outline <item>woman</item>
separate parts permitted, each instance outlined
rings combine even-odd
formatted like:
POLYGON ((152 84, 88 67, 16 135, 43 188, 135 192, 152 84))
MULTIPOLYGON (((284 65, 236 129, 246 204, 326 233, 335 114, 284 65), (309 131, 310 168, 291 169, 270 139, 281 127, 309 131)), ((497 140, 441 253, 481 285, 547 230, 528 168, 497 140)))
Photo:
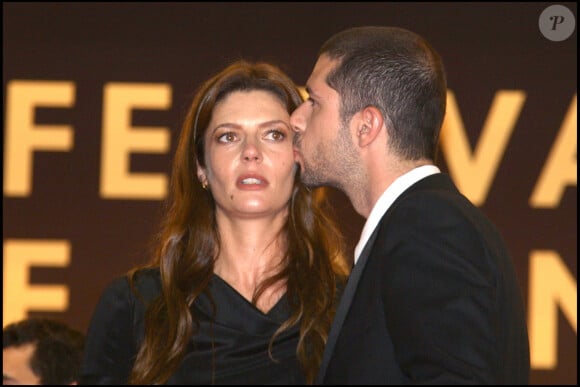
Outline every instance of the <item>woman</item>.
POLYGON ((292 147, 293 132, 289 124, 289 115, 302 101, 297 88, 285 74, 270 64, 238 61, 205 82, 194 99, 183 126, 174 161, 168 211, 162 224, 157 251, 149 265, 132 270, 127 277, 117 279, 106 289, 98 304, 89 328, 81 383, 122 384, 312 384, 318 368, 338 298, 337 288, 343 283, 347 273, 340 234, 319 203, 300 181, 292 147))

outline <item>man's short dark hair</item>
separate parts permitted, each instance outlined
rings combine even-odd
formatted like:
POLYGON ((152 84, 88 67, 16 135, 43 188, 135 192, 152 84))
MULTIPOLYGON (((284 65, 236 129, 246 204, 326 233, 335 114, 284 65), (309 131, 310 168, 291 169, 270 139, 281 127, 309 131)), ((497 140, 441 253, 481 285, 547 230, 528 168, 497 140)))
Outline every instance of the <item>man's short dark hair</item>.
POLYGON ((364 26, 351 28, 337 33, 327 40, 318 53, 338 61, 338 66, 327 76, 326 83, 339 93, 340 99, 340 111, 342 123, 347 123, 355 113, 368 106, 374 106, 380 110, 387 122, 387 128, 391 144, 391 149, 403 158, 409 160, 428 159, 435 160, 439 135, 446 108, 446 74, 440 56, 426 40, 417 34, 403 28, 378 26, 364 26))
POLYGON ((61 321, 45 318, 30 318, 6 325, 3 330, 3 349, 30 344, 36 345, 30 360, 30 367, 34 374, 38 376, 42 385, 58 384, 70 384, 77 381, 82 361, 85 341, 84 334, 61 321))

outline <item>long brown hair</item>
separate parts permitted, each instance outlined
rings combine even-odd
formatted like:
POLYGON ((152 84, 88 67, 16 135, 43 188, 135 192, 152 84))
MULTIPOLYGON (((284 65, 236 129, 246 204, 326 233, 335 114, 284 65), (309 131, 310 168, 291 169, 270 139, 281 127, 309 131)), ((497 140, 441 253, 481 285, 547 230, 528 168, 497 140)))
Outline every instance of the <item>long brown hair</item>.
MULTIPOLYGON (((199 327, 196 317, 191 314, 190 307, 197 297, 207 288, 213 273, 215 257, 220 248, 220 239, 215 220, 215 205, 210 191, 204 189, 197 178, 196 163, 204 166, 205 132, 216 104, 234 91, 264 90, 270 92, 282 101, 290 114, 303 100, 293 82, 278 68, 272 64, 238 61, 227 67, 202 85, 193 100, 183 125, 174 159, 166 214, 162 223, 155 254, 147 267, 159 268, 161 276, 162 294, 148 306, 145 318, 145 334, 132 370, 129 382, 133 384, 154 384, 166 382, 179 366, 189 340, 199 327)), ((297 171, 289 206, 289 216, 281 231, 288 241, 282 267, 277 273, 262 282, 254 295, 253 302, 270 286, 282 280, 288 285, 286 290, 291 306, 291 315, 272 337, 269 348, 279 333, 297 324, 300 332, 297 355, 308 382, 312 383, 318 370, 337 301, 337 288, 344 280, 348 271, 344 257, 343 241, 336 225, 327 210, 323 195, 310 192, 301 182, 297 171)), ((138 267, 128 273, 133 285, 138 267)))

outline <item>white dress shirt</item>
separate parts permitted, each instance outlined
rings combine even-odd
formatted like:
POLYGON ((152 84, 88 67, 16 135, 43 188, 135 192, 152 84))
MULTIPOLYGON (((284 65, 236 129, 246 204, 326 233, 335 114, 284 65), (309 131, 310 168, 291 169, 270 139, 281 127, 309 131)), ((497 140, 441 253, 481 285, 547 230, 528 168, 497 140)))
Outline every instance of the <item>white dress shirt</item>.
POLYGON ((405 190, 418 181, 432 174, 440 173, 439 168, 434 165, 424 165, 416 168, 398 177, 383 193, 379 198, 373 207, 366 221, 361 234, 361 238, 355 248, 354 263, 356 263, 365 245, 381 219, 392 204, 405 190))

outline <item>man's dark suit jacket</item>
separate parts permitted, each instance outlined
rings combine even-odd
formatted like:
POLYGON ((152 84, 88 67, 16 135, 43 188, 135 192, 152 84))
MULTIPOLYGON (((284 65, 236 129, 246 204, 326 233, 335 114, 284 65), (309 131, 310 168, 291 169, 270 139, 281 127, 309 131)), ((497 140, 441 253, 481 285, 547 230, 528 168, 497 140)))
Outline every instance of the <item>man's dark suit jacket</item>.
POLYGON ((497 230, 479 210, 461 195, 447 175, 437 174, 424 178, 407 189, 390 207, 371 236, 354 268, 340 302, 327 344, 317 382, 325 384, 527 384, 529 380, 529 343, 521 292, 510 256, 497 230))

